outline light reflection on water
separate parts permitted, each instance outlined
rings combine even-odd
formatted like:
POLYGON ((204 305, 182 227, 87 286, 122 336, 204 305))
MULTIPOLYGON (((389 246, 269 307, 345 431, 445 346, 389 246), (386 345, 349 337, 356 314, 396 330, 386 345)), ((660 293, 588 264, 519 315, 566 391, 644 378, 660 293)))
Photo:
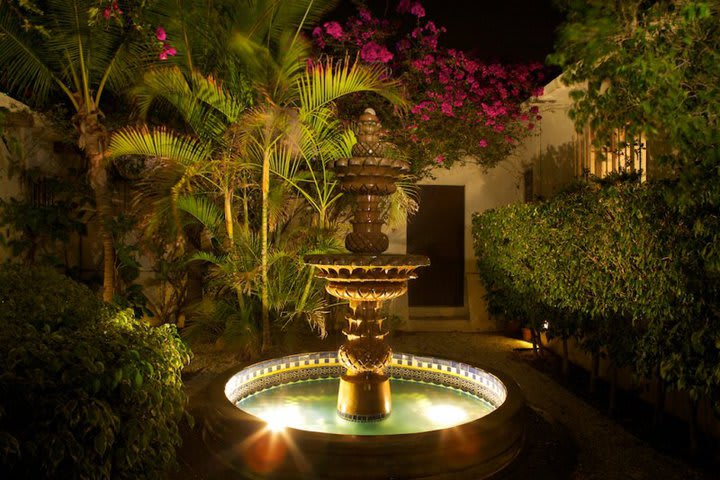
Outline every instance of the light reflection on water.
POLYGON ((279 386, 257 393, 237 402, 238 407, 251 414, 266 420, 271 428, 277 430, 285 426, 310 431, 354 435, 382 435, 412 433, 439 429, 466 422, 485 416, 495 408, 490 403, 473 395, 451 388, 405 380, 391 379, 392 411, 389 417, 380 422, 360 423, 344 420, 337 415, 336 408, 339 380, 335 378, 299 382, 279 386))

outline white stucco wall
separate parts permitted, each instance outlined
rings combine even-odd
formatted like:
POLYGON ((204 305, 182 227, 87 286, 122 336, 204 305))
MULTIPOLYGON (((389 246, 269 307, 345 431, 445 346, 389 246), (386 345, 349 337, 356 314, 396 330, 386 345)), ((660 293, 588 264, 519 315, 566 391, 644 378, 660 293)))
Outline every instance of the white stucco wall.
MULTIPOLYGON (((541 119, 537 121, 536 133, 528 137, 519 145, 511 156, 496 167, 486 172, 471 162, 461 165, 456 165, 451 169, 436 169, 433 173, 434 179, 423 180, 419 184, 465 186, 465 306, 461 308, 436 307, 409 308, 407 295, 395 300, 391 306, 390 313, 399 317, 402 322, 394 328, 409 331, 445 331, 449 330, 466 331, 491 331, 497 329, 495 322, 489 317, 483 297, 484 290, 478 276, 472 241, 472 214, 524 200, 523 173, 531 167, 533 171, 533 192, 535 196, 550 197, 578 175, 578 137, 573 123, 568 114, 571 105, 570 92, 573 88, 563 85, 559 77, 546 85, 544 95, 532 104, 538 106, 541 119)), ((388 253, 406 253, 407 235, 406 226, 389 229, 390 245, 388 253)), ((424 274, 421 268, 417 274, 424 274)))
POLYGON ((536 197, 548 198, 554 195, 566 184, 573 181, 579 173, 579 163, 578 138, 573 121, 568 115, 572 104, 570 93, 574 87, 564 86, 559 76, 545 86, 545 93, 533 103, 538 107, 542 118, 537 123, 537 134, 526 138, 523 143, 514 153, 515 159, 526 167, 533 169, 533 192, 536 197))
MULTIPOLYGON (((421 180, 420 185, 448 185, 465 187, 464 269, 465 281, 465 308, 438 307, 409 308, 407 295, 396 299, 391 306, 390 314, 399 316, 402 322, 394 328, 407 331, 489 331, 496 330, 495 323, 489 318, 483 298, 484 292, 477 273, 477 266, 473 251, 472 234, 472 214, 521 200, 521 189, 522 169, 515 159, 508 159, 496 167, 486 172, 472 162, 462 165, 456 164, 450 169, 436 169, 433 173, 434 179, 421 180)), ((406 253, 407 239, 407 230, 406 226, 389 229, 390 246, 387 253, 406 253)), ((422 276, 423 270, 419 269, 418 274, 422 276)))

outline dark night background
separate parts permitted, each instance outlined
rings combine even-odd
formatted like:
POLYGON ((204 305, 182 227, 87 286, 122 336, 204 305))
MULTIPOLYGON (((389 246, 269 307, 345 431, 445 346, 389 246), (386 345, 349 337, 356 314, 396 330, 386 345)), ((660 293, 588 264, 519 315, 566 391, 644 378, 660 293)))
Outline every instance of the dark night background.
MULTIPOLYGON (((439 26, 445 26, 448 30, 441 38, 442 44, 447 47, 461 49, 473 53, 480 59, 487 61, 499 61, 507 63, 545 62, 545 58, 553 49, 555 31, 563 19, 563 15, 553 6, 553 0, 421 0, 421 4, 425 7, 427 19, 432 20, 439 26)), ((393 14, 399 0, 369 0, 365 2, 376 15, 393 14)), ((352 0, 341 0, 331 17, 335 19, 354 14, 357 10, 352 0)))

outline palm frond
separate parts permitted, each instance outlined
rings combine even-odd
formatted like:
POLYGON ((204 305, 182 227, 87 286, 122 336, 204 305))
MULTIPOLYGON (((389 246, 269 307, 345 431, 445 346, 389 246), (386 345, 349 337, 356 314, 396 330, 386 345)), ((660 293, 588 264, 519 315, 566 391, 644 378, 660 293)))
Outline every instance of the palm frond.
POLYGON ((397 188, 395 192, 388 198, 386 207, 387 213, 387 225, 392 228, 406 224, 408 217, 415 214, 419 208, 419 188, 416 183, 416 179, 409 175, 404 175, 396 184, 397 188))
POLYGON ((226 255, 217 255, 210 252, 203 251, 193 252, 187 259, 187 262, 198 261, 207 262, 212 264, 218 266, 222 265, 226 263, 228 258, 226 255))
POLYGON ((143 76, 142 82, 132 90, 132 95, 135 101, 136 111, 140 118, 145 119, 154 103, 161 99, 166 101, 184 115, 184 111, 190 108, 190 100, 192 96, 190 86, 183 72, 177 66, 158 66, 148 70, 143 76))
POLYGON ((217 239, 224 221, 224 216, 220 209, 211 201, 205 197, 196 195, 192 196, 180 196, 177 200, 177 205, 178 209, 190 215, 200 222, 216 239, 217 239))
POLYGON ((226 120, 231 123, 236 121, 241 112, 249 105, 249 98, 239 98, 234 95, 212 76, 204 76, 194 70, 191 76, 194 94, 197 99, 225 116, 226 120))
POLYGON ((317 24, 322 18, 326 14, 337 4, 337 0, 271 0, 259 3, 267 3, 269 7, 274 9, 272 20, 270 24, 269 33, 271 39, 290 31, 297 31, 308 26, 317 24))
POLYGON ((305 38, 299 37, 295 37, 292 32, 288 31, 279 38, 276 52, 273 56, 274 62, 274 66, 273 77, 267 79, 268 84, 265 87, 269 97, 274 102, 282 104, 287 103, 294 97, 293 87, 301 77, 306 67, 307 60, 310 56, 311 50, 311 45, 305 38))
POLYGON ((149 129, 148 127, 127 127, 113 133, 110 144, 110 158, 115 158, 125 155, 139 155, 156 158, 177 163, 187 167, 206 161, 212 154, 211 146, 207 142, 185 135, 181 135, 164 128, 149 129))
POLYGON ((302 114, 309 114, 347 94, 362 92, 375 92, 401 108, 406 107, 408 103, 400 91, 400 83, 389 78, 383 66, 375 65, 362 65, 357 60, 351 63, 347 57, 344 61, 334 62, 330 59, 314 65, 307 69, 305 73, 297 82, 297 89, 300 102, 299 106, 302 114))
MULTIPOLYGON (((34 41, 31 33, 26 33, 21 29, 22 21, 11 9, 8 2, 0 2, 0 68, 3 72, 3 76, 8 83, 7 87, 10 92, 23 95, 28 91, 32 91, 33 99, 39 103, 46 100, 52 88, 59 88, 62 84, 45 62, 49 57, 43 49, 40 42, 34 41)), ((66 88, 66 94, 70 95, 66 88)))

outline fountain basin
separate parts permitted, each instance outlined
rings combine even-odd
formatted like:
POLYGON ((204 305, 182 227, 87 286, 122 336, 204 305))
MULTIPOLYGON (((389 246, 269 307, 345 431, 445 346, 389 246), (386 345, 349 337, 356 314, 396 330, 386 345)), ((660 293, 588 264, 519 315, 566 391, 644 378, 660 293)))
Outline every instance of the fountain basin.
POLYGON ((311 403, 332 390, 332 385, 345 371, 335 352, 318 352, 273 359, 222 375, 210 388, 209 399, 213 411, 206 422, 205 441, 218 460, 238 473, 238 478, 316 479, 393 478, 477 479, 489 477, 509 464, 520 452, 524 437, 524 397, 515 382, 500 373, 449 360, 395 353, 387 369, 392 382, 397 382, 399 392, 419 386, 430 390, 424 394, 399 395, 393 401, 394 413, 381 422, 366 424, 352 422, 351 434, 332 433, 335 424, 343 425, 344 420, 318 422, 325 431, 319 431, 311 403), (401 414, 402 406, 396 402, 416 402, 428 398, 441 401, 415 410, 415 414, 434 409, 443 419, 408 431, 408 418, 413 424, 413 412, 401 414), (299 388, 304 392, 286 410, 253 410, 247 403, 270 394, 280 398, 299 388), (448 411, 446 401, 441 394, 447 394, 471 403, 475 401, 484 405, 477 411, 454 405, 448 411), (398 434, 383 428, 397 418, 406 417, 398 434), (303 422, 301 417, 309 415, 311 420, 303 422))

